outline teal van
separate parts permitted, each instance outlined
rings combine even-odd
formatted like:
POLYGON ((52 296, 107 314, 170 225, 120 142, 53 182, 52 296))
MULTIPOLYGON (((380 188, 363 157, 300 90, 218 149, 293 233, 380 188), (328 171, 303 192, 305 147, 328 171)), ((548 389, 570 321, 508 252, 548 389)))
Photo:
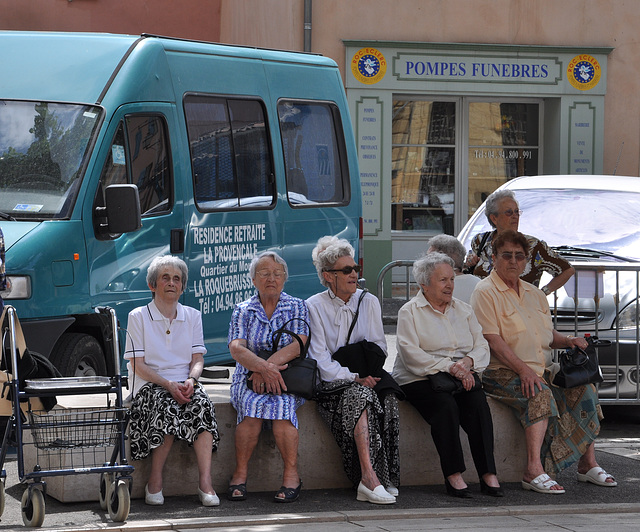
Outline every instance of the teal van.
POLYGON ((170 253, 185 259, 190 271, 183 303, 202 310, 208 365, 228 363, 227 334, 232 307, 255 293, 247 272, 252 257, 264 250, 275 250, 287 261, 291 275, 284 290, 303 299, 321 290, 310 256, 318 237, 329 234, 345 237, 359 250, 361 201, 356 151, 343 85, 335 62, 318 55, 206 43, 148 35, 136 36, 77 33, 0 32, 0 48, 3 52, 0 86, 0 226, 5 236, 8 288, 1 296, 17 309, 30 349, 46 354, 66 376, 111 374, 115 368, 105 355, 110 346, 108 327, 95 307, 114 306, 124 331, 129 311, 151 299, 145 278, 148 265, 155 256, 170 253))

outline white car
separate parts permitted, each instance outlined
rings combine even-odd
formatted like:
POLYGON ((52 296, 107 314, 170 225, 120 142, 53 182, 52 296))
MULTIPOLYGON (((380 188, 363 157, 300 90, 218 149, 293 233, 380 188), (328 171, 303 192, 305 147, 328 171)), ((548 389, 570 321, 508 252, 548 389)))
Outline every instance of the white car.
MULTIPOLYGON (((557 294, 557 302, 552 294, 548 299, 556 320, 556 328, 578 334, 590 333, 613 343, 609 348, 599 348, 599 357, 605 380, 600 386, 600 398, 640 399, 639 373, 640 353, 638 322, 639 305, 640 235, 640 177, 630 177, 599 175, 550 175, 521 177, 509 181, 499 188, 513 190, 522 212, 518 229, 545 241, 578 268, 577 285, 573 276, 557 294), (598 271, 580 271, 580 264, 589 263, 592 268, 596 261, 604 266, 598 271), (574 298, 577 294, 577 311, 574 298)), ((473 215, 459 234, 458 238, 468 250, 474 234, 491 230, 483 203, 473 215)), ((542 277, 541 286, 549 281, 542 277)))

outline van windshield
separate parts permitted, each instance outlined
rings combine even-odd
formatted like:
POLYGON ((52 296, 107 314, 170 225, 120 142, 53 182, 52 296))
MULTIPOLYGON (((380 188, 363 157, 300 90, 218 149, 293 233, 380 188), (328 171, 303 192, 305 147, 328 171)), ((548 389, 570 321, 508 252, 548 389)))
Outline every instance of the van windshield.
POLYGON ((100 107, 72 104, 0 100, 0 216, 7 218, 36 220, 67 217, 73 206, 92 143, 102 112, 100 107))

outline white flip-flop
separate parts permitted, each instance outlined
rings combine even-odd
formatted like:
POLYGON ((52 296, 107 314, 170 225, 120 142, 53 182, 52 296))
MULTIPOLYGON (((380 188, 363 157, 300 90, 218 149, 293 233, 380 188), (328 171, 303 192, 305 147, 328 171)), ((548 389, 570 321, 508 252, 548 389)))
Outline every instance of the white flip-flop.
POLYGON ((597 466, 592 468, 586 473, 577 473, 577 480, 581 482, 589 482, 599 486, 608 487, 616 487, 617 483, 614 477, 606 472, 603 468, 597 466), (614 482, 606 482, 607 478, 611 478, 614 482))
POLYGON ((529 481, 531 482, 522 481, 522 485, 523 489, 545 494, 561 494, 565 493, 565 489, 557 490, 550 489, 554 486, 559 484, 556 481, 552 479, 545 473, 544 473, 529 481))

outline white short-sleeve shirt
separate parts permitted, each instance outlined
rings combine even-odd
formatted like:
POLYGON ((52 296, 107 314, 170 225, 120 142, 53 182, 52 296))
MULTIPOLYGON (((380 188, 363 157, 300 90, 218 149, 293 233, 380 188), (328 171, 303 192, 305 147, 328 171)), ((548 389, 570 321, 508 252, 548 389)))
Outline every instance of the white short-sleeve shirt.
POLYGON ((204 345, 201 312, 195 309, 178 303, 177 310, 177 317, 171 321, 162 315, 152 300, 148 305, 137 308, 130 312, 128 319, 128 331, 124 357, 129 360, 128 366, 130 382, 135 380, 134 384, 133 395, 147 382, 138 375, 134 375, 134 364, 136 358, 144 357, 144 362, 161 376, 169 380, 181 382, 187 379, 193 354, 205 354, 207 350, 204 345))

